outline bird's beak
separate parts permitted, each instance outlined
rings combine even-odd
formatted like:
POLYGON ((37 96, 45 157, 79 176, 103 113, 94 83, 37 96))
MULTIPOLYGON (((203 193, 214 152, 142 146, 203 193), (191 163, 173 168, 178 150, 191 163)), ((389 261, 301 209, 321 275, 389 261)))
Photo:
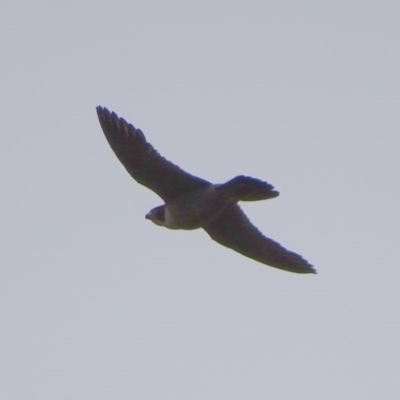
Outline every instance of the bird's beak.
POLYGON ((146 219, 152 220, 152 214, 153 216, 152 212, 148 212, 145 216, 145 220, 146 219))

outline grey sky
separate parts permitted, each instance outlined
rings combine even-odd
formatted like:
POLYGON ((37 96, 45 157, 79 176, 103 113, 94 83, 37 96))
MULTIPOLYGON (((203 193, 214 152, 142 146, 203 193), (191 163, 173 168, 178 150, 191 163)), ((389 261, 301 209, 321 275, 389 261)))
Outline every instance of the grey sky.
POLYGON ((277 400, 398 399, 400 388, 399 254, 397 250, 399 214, 400 54, 400 3, 395 1, 150 1, 102 2, 6 2, 0 16, 2 145, 0 151, 1 180, 0 331, 0 398, 5 400, 170 399, 272 399, 277 400), (313 262, 319 275, 301 276, 269 268, 215 244, 205 232, 171 232, 149 223, 143 216, 162 200, 130 178, 107 145, 94 109, 101 103, 143 130, 150 142, 166 157, 191 173, 219 183, 241 173, 271 182, 282 195, 273 200, 243 205, 248 216, 265 234, 313 262))

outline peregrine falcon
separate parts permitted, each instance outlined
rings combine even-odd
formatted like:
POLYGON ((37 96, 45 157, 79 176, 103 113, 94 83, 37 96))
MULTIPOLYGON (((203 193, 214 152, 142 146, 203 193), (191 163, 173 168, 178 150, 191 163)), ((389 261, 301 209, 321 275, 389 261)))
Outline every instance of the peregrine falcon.
POLYGON ((160 155, 146 139, 142 131, 104 107, 98 106, 97 113, 103 131, 109 144, 120 161, 135 180, 153 191, 162 198, 165 204, 154 208, 146 214, 145 218, 157 225, 172 229, 192 230, 202 228, 218 243, 261 263, 284 270, 297 273, 316 273, 314 267, 299 255, 286 249, 276 242, 266 237, 253 225, 239 206, 238 201, 254 201, 270 199, 279 195, 272 185, 256 178, 240 175, 222 184, 214 184, 186 172, 160 155))

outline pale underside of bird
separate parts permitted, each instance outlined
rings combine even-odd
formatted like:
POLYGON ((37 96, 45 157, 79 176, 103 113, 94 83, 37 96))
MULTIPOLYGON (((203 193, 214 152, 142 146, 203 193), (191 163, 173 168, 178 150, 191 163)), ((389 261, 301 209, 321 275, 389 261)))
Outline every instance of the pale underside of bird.
POLYGON ((253 201, 270 199, 280 195, 269 183, 246 176, 238 176, 223 184, 213 184, 201 178, 189 174, 160 155, 146 139, 142 131, 107 109, 99 106, 97 112, 100 123, 107 140, 116 155, 132 177, 139 183, 145 186, 160 196, 166 204, 153 208, 145 217, 157 225, 172 229, 191 230, 201 228, 205 230, 213 240, 241 254, 261 263, 287 271, 299 273, 315 273, 314 267, 299 255, 286 249, 276 242, 266 237, 253 225, 239 206, 238 201, 253 201))

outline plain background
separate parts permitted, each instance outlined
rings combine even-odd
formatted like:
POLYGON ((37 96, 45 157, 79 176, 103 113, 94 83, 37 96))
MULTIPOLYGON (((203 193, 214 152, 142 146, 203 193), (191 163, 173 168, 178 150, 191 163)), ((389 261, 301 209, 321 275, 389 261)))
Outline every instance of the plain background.
POLYGON ((0 398, 5 400, 214 399, 335 400, 339 399, 394 400, 400 397, 399 228, 400 3, 396 1, 168 1, 11 1, 3 3, 0 18, 1 73, 0 78, 1 131, 0 374, 0 398), (166 157, 190 172, 215 182, 223 182, 240 173, 268 180, 282 194, 276 199, 242 206, 253 222, 267 235, 310 260, 318 270, 318 276, 291 274, 261 265, 212 242, 205 232, 172 232, 147 222, 143 216, 162 200, 130 178, 105 141, 94 109, 101 103, 143 130, 150 142, 166 157))

